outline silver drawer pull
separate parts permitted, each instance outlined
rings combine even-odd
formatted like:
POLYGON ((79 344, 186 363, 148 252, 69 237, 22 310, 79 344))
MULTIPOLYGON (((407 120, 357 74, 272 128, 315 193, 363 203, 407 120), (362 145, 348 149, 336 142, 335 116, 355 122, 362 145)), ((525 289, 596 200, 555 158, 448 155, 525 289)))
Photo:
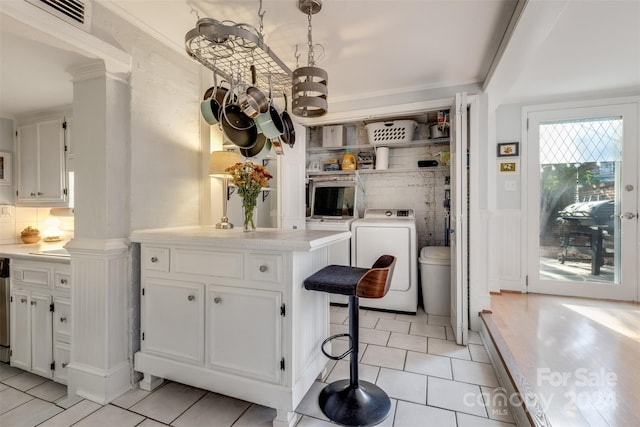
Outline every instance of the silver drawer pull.
POLYGON ((268 270, 268 266, 266 265, 261 265, 259 268, 260 272, 266 272, 268 270))
POLYGON ((152 263, 156 263, 158 262, 158 258, 156 257, 151 257, 151 261, 152 263))
POLYGON ((27 299, 25 298, 21 298, 20 302, 22 303, 26 303, 27 301, 27 299))
POLYGON ((65 278, 61 278, 60 281, 61 284, 67 284, 68 280, 65 278))
POLYGON ((68 365, 68 363, 62 363, 62 368, 66 368, 68 365))
POLYGON ((67 318, 65 317, 60 317, 60 322, 66 322, 67 320, 67 318))
POLYGON ((215 297, 213 301, 214 301, 214 303, 218 304, 223 300, 219 297, 215 297))
POLYGON ((189 300, 187 301, 193 301, 195 300, 195 296, 193 295, 189 295, 187 299, 189 300))

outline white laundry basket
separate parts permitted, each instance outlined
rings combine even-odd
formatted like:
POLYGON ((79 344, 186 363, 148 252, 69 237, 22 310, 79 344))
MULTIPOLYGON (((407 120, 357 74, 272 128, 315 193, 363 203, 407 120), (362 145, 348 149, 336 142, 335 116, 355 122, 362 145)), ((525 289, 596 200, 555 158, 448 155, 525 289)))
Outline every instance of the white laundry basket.
POLYGON ((450 279, 451 275, 450 270, 450 247, 429 246, 421 248, 419 262, 423 303, 426 314, 446 316, 450 316, 450 279))

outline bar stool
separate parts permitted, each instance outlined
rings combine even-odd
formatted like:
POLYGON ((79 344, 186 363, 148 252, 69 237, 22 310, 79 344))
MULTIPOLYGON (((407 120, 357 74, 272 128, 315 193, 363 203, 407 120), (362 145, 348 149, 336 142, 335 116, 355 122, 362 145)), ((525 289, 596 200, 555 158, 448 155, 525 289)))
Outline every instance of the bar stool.
POLYGON ((359 297, 368 298, 382 298, 388 292, 396 260, 394 256, 382 255, 370 269, 351 266, 329 265, 304 280, 305 289, 345 295, 349 296, 349 333, 333 335, 324 340, 321 347, 323 354, 333 360, 340 360, 350 354, 350 378, 331 383, 322 390, 319 397, 319 405, 325 415, 334 422, 348 426, 373 426, 383 421, 390 414, 391 404, 389 397, 381 388, 369 382, 358 380, 359 312, 359 297), (349 349, 338 357, 327 353, 324 348, 327 343, 339 337, 349 337, 349 349))

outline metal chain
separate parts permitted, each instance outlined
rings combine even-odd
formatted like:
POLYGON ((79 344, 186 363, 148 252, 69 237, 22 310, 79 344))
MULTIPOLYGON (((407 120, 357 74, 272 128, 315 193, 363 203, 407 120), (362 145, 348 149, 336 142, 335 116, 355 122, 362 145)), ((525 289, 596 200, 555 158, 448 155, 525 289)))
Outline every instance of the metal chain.
POLYGON ((261 38, 263 35, 263 27, 264 27, 263 23, 263 19, 267 11, 263 11, 263 7, 262 0, 260 0, 259 3, 259 8, 258 12, 259 20, 259 34, 261 38))
POLYGON ((315 59, 313 42, 312 37, 312 8, 310 5, 308 15, 308 67, 315 67, 315 59))

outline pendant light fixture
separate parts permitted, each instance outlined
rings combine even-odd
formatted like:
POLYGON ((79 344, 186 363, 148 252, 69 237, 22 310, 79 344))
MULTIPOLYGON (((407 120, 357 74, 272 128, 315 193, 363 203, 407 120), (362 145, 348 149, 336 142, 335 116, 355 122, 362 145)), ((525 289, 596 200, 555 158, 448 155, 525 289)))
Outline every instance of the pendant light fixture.
POLYGON ((328 75, 326 71, 315 66, 315 57, 314 46, 312 38, 312 15, 318 13, 322 7, 322 0, 298 0, 298 6, 299 10, 308 16, 308 66, 304 67, 300 67, 293 71, 292 80, 292 113, 297 116, 306 117, 318 117, 326 114, 328 108, 327 97, 328 92, 327 85, 328 75))

